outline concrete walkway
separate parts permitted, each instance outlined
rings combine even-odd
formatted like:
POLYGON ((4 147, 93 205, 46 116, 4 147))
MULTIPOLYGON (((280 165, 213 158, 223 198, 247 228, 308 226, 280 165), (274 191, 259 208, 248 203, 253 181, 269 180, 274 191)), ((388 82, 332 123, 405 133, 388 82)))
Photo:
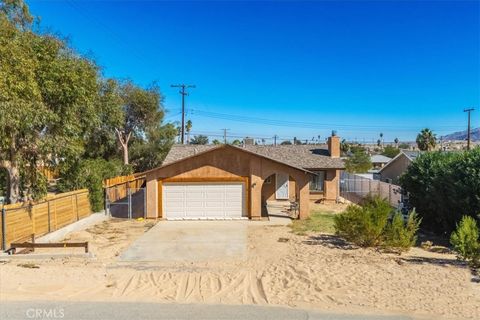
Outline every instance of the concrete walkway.
POLYGON ((156 262, 179 261, 205 261, 220 258, 241 258, 246 255, 247 233, 247 224, 256 222, 237 220, 239 221, 162 221, 157 224, 133 243, 120 257, 120 261, 129 262, 156 262))

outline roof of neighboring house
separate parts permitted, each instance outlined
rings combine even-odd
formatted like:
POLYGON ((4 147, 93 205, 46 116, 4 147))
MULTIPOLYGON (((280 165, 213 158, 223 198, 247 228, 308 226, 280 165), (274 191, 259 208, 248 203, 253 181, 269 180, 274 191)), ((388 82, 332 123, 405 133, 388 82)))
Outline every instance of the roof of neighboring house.
POLYGON ((408 160, 413 161, 422 153, 421 151, 417 151, 401 150, 401 152, 396 156, 392 159, 384 166, 379 170, 380 173, 386 168, 390 166, 390 164, 396 162, 399 157, 404 156, 408 159, 408 160))
POLYGON ((372 155, 370 158, 371 162, 374 163, 386 163, 393 159, 392 158, 384 156, 385 155, 372 155))
MULTIPOLYGON (((336 158, 331 158, 326 146, 316 145, 284 145, 272 146, 249 145, 242 147, 234 147, 236 148, 260 155, 262 156, 294 167, 308 169, 343 169, 344 165, 343 160, 336 158)), ((178 160, 189 157, 208 150, 218 147, 214 145, 174 145, 171 149, 164 161, 163 165, 167 165, 178 160)))
POLYGON ((401 152, 405 154, 409 159, 413 161, 414 160, 423 152, 419 151, 416 151, 402 150, 401 152))

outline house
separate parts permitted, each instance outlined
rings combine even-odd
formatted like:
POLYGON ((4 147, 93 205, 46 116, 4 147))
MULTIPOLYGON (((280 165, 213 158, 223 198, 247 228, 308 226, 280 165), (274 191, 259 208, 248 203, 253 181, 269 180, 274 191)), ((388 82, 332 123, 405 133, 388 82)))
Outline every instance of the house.
POLYGON ((377 155, 372 155, 370 158, 372 164, 372 168, 373 170, 377 170, 381 168, 389 162, 392 158, 381 155, 375 154, 377 155))
POLYGON ((408 167, 421 153, 420 151, 413 151, 401 150, 401 152, 391 160, 384 166, 379 170, 380 180, 385 182, 397 184, 400 176, 405 172, 408 167))
POLYGON ((147 193, 146 200, 147 218, 178 219, 219 219, 240 218, 261 219, 265 214, 266 201, 273 199, 287 203, 294 201, 298 203, 300 219, 309 216, 309 202, 314 201, 335 202, 339 195, 339 184, 340 170, 345 168, 340 156, 340 138, 334 135, 328 139, 327 148, 311 145, 261 146, 248 145, 241 147, 226 145, 177 145, 173 146, 162 166, 145 172, 147 193))

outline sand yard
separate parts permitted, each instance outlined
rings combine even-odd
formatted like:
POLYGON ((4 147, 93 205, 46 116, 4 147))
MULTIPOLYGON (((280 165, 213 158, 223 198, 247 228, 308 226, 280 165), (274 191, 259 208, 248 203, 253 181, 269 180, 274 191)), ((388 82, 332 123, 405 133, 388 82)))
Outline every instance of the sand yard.
MULTIPOLYGON (((416 248, 403 255, 381 253, 375 250, 354 248, 331 235, 319 234, 300 236, 293 234, 288 226, 278 226, 248 222, 247 233, 247 255, 237 259, 217 259, 209 261, 176 261, 148 263, 121 263, 117 257, 136 239, 153 226, 151 221, 108 220, 82 231, 70 234, 66 241, 89 241, 91 251, 96 255, 96 259, 74 258, 61 258, 41 260, 11 260, 0 265, 0 301, 25 300, 119 301, 279 305, 346 313, 405 314, 419 318, 480 319, 480 284, 473 282, 470 270, 456 261, 455 256, 449 253, 435 253, 416 248)), ((54 251, 76 250, 62 248, 54 251)))

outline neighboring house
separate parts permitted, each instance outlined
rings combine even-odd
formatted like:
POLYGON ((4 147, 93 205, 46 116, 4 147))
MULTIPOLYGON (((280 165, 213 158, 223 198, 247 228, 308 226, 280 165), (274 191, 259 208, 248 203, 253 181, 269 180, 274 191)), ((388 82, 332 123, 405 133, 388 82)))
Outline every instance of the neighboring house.
POLYGON ((380 180, 389 183, 398 184, 399 177, 405 172, 410 164, 414 161, 417 156, 422 153, 419 151, 412 151, 402 150, 399 154, 379 170, 380 180))
POLYGON ((251 146, 238 147, 227 145, 211 146, 174 145, 168 154, 162 166, 145 172, 147 192, 146 202, 148 218, 184 219, 241 218, 260 219, 265 213, 266 200, 297 201, 300 218, 308 218, 310 201, 336 201, 339 196, 339 184, 340 170, 345 168, 340 156, 340 137, 333 136, 329 138, 327 148, 313 145, 251 146))
POLYGON ((370 158, 372 165, 372 169, 375 170, 381 169, 383 167, 391 160, 392 160, 392 158, 384 156, 385 155, 380 155, 376 154, 378 155, 372 155, 370 158))

